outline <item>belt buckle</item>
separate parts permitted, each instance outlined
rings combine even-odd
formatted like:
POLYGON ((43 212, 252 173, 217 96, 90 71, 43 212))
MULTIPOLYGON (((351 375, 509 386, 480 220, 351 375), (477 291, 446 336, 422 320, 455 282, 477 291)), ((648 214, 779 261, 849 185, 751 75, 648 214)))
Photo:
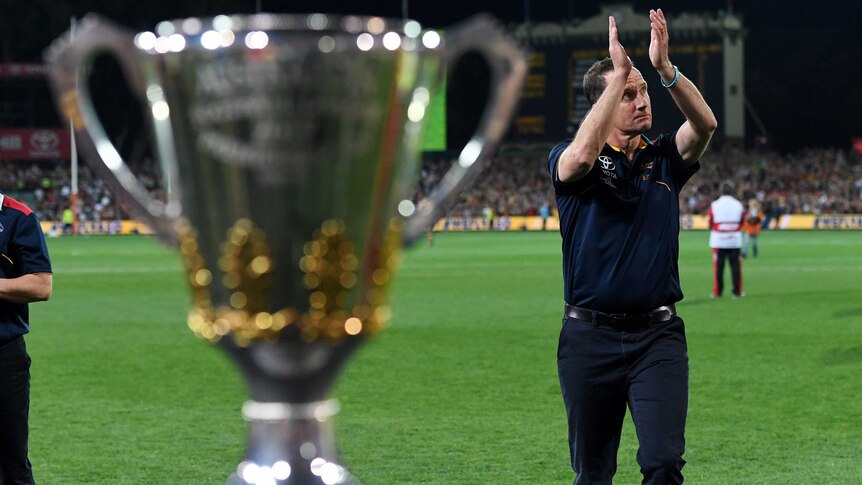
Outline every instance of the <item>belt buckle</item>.
POLYGON ((650 321, 659 322, 665 322, 670 320, 673 318, 674 314, 672 309, 668 307, 660 307, 649 313, 650 321))
POLYGON ((610 317, 609 326, 612 328, 619 331, 626 331, 630 329, 633 323, 633 315, 624 313, 618 313, 614 314, 608 314, 609 319, 610 317))

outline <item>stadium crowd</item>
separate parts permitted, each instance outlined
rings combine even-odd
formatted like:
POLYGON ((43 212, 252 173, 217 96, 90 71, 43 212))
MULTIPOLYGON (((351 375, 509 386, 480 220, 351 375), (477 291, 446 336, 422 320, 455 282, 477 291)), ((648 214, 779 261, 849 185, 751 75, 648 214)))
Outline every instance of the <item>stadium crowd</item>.
MULTIPOLYGON (((32 208, 42 221, 60 221, 64 210, 70 208, 72 188, 71 177, 71 168, 69 162, 47 161, 34 162, 2 161, 0 165, 0 191, 20 200, 32 208)), ((132 218, 126 208, 102 179, 98 178, 86 164, 80 164, 78 171, 78 215, 80 221, 108 221, 132 218)), ((144 163, 135 164, 132 168, 147 189, 157 197, 163 197, 158 181, 158 177, 151 168, 152 164, 148 161, 144 163)))
POLYGON ((754 198, 760 201, 767 215, 794 214, 862 214, 862 156, 853 150, 825 149, 810 149, 792 154, 781 154, 771 151, 753 151, 725 150, 709 153, 704 156, 702 167, 683 190, 681 197, 681 208, 684 214, 705 214, 711 201, 717 197, 720 182, 727 179, 735 183, 738 197, 744 201, 754 198))
MULTIPOLYGON (((753 198, 760 201, 768 218, 788 213, 805 214, 862 214, 862 156, 854 151, 829 148, 825 149, 810 149, 791 154, 783 154, 773 151, 714 150, 704 155, 701 170, 695 174, 683 190, 680 199, 682 214, 706 214, 710 203, 719 196, 719 187, 722 180, 729 180, 735 183, 738 198, 745 201, 753 198)), ((548 180, 546 153, 537 153, 533 155, 501 156, 488 167, 485 173, 473 187, 465 191, 449 212, 451 216, 479 217, 485 207, 490 207, 498 215, 537 215, 543 204, 555 205, 553 191, 548 180)), ((424 164, 417 194, 418 201, 433 188, 448 167, 448 162, 435 161, 424 164)))
MULTIPOLYGON (((682 214, 705 214, 711 201, 718 196, 719 184, 723 179, 735 182, 739 198, 744 201, 754 198, 761 202, 768 219, 786 213, 809 214, 862 214, 862 156, 853 150, 825 149, 810 149, 791 154, 783 154, 773 151, 714 150, 704 155, 701 169, 684 188, 680 198, 682 214)), ((447 214, 456 217, 482 217, 489 207, 497 215, 540 215, 543 204, 555 211, 553 191, 548 179, 545 152, 507 152, 503 151, 490 165, 474 184, 463 192, 447 214)), ((38 162, 2 161, 0 165, 0 187, 3 191, 29 204, 43 220, 60 220, 63 210, 69 207, 71 190, 69 164, 54 161, 38 162)), ((128 211, 107 185, 92 172, 86 164, 79 167, 79 218, 86 221, 105 221, 130 218, 128 211)), ((418 202, 434 188, 451 163, 448 158, 439 158, 424 161, 414 198, 418 202)), ((132 167, 147 188, 154 192, 156 197, 164 197, 151 161, 145 161, 132 167)))

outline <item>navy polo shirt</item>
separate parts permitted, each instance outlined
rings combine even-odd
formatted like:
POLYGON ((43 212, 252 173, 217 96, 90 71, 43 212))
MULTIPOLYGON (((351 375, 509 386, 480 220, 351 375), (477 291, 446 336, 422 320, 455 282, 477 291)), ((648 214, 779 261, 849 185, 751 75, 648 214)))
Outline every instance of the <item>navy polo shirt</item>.
POLYGON ((589 173, 583 179, 567 184, 556 178, 556 167, 560 156, 572 140, 559 143, 550 151, 549 166, 558 205, 562 243, 565 301, 572 305, 608 313, 642 313, 683 299, 678 273, 679 195, 681 188, 699 168, 699 162, 686 168, 675 144, 675 133, 671 132, 651 141, 644 136, 631 161, 618 149, 606 144, 589 173))
MULTIPOLYGON (((40 224, 35 214, 25 205, 7 196, 0 195, 1 200, 0 207, 0 278, 16 278, 26 274, 41 273, 51 273, 52 269, 47 248, 40 224)), ((0 300, 0 342, 5 342, 29 332, 29 316, 28 305, 0 300)))

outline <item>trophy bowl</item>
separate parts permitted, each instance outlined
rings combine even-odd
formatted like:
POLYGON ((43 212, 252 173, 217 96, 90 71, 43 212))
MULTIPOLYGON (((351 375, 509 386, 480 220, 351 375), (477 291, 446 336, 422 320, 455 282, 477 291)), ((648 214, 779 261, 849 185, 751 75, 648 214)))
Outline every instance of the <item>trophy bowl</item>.
POLYGON ((134 33, 93 14, 84 18, 75 32, 60 37, 45 52, 51 86, 61 113, 70 120, 81 152, 93 168, 165 244, 178 249, 186 268, 193 301, 186 322, 195 335, 222 348, 242 371, 250 396, 242 411, 251 428, 245 454, 229 484, 357 484, 339 459, 330 422, 339 407, 328 395, 341 368, 359 344, 382 329, 391 317, 386 298, 403 247, 421 238, 451 201, 489 162, 511 119, 526 71, 524 55, 491 18, 479 15, 449 29, 444 36, 410 21, 357 16, 255 14, 162 21, 153 32, 134 33), (447 69, 467 51, 480 53, 489 63, 492 83, 488 102, 476 132, 435 191, 418 207, 410 198, 420 165, 420 138, 431 98, 447 69), (111 142, 95 110, 87 83, 94 57, 105 53, 117 59, 134 94, 141 100, 162 175, 171 189, 167 201, 156 200, 144 188, 111 142))

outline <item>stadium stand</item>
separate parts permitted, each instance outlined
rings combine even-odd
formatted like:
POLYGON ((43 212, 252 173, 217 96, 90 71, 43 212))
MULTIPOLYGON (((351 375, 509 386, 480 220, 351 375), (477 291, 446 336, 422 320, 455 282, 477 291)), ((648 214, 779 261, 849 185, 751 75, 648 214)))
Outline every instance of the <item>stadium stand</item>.
MULTIPOLYGON (((862 155, 854 151, 831 148, 810 149, 786 155, 775 151, 748 151, 727 148, 705 154, 702 168, 684 189, 680 197, 681 213, 704 215, 711 200, 717 197, 719 181, 726 179, 734 180, 742 200, 755 198, 762 202, 768 220, 783 214, 862 214, 862 155)), ((484 208, 489 207, 500 216, 537 216, 543 203, 556 208, 546 169, 546 154, 540 152, 507 154, 504 150, 472 186, 464 192, 448 211, 448 215, 456 217, 480 217, 484 208)), ((1 161, 0 166, 0 185, 11 195, 30 205, 43 220, 59 220, 62 212, 69 204, 70 186, 70 170, 68 162, 48 161, 33 162, 1 161)), ((80 218, 84 221, 105 221, 131 218, 127 210, 104 182, 97 178, 85 164, 79 171, 80 218)), ((418 179, 414 199, 417 203, 434 189, 452 161, 437 157, 425 161, 418 179)), ((144 162, 133 167, 155 197, 163 199, 164 195, 151 164, 144 162)))
MULTIPOLYGON (((734 181, 743 200, 755 198, 761 201, 768 218, 787 213, 806 214, 826 214, 831 213, 862 214, 862 156, 857 152, 832 148, 809 149, 790 154, 762 150, 752 151, 726 148, 718 151, 711 151, 704 156, 702 168, 691 180, 681 193, 681 209, 684 214, 705 214, 711 201, 718 197, 718 185, 721 180, 729 179, 734 181)), ((554 201, 547 173, 545 153, 497 158, 470 190, 466 191, 448 212, 450 216, 478 217, 484 207, 489 206, 501 215, 537 215, 542 203, 554 201)), ((416 196, 417 201, 430 191, 447 168, 447 162, 425 161, 416 196)))
MULTIPOLYGON (((43 221, 60 221, 62 211, 70 206, 71 186, 70 165, 68 161, 42 161, 36 162, 14 161, 0 161, 0 185, 6 193, 30 206, 43 221)), ((127 209, 103 181, 94 175, 87 165, 81 165, 79 169, 79 208, 78 215, 80 221, 107 221, 132 218, 127 209)), ((164 195, 159 183, 157 174, 148 168, 152 164, 144 163, 132 164, 132 169, 155 197, 163 199, 164 195)))

